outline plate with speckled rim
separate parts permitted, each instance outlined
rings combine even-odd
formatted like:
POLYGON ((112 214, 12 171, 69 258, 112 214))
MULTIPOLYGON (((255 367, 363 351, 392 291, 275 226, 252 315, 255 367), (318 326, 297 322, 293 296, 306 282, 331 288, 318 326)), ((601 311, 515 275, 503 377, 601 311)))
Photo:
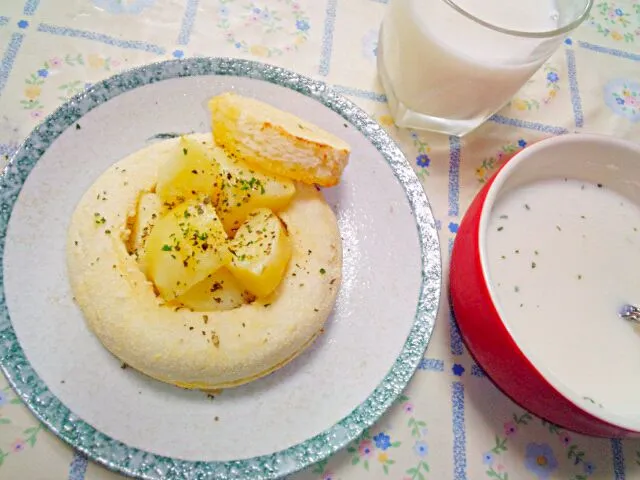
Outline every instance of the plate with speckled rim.
POLYGON ((196 58, 153 64, 121 73, 94 85, 63 105, 31 133, 0 177, 0 252, 3 262, 0 293, 0 364, 10 383, 32 412, 60 438, 107 468, 138 478, 270 479, 285 476, 321 460, 354 440, 383 414, 406 386, 424 353, 434 326, 441 288, 441 258, 435 223, 425 192, 403 154, 386 132, 360 109, 325 84, 274 66, 230 58, 196 58), (66 234, 71 214, 86 189, 113 163, 172 132, 208 132, 210 127, 206 101, 214 95, 228 90, 263 100, 313 122, 349 142, 353 151, 339 186, 324 190, 325 197, 336 213, 343 242, 343 279, 334 310, 318 340, 293 362, 262 379, 223 392, 212 399, 201 392, 185 390, 158 382, 120 364, 88 330, 78 307, 74 304, 66 272, 66 234))

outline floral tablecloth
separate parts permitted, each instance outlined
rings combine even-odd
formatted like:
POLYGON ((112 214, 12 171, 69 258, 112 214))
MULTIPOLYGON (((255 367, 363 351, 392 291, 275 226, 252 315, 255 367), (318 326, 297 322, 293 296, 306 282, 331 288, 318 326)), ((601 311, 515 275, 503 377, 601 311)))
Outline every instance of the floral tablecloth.
MULTIPOLYGON (((425 186, 438 220, 445 266, 463 213, 476 192, 503 160, 538 139, 576 131, 598 132, 636 140, 640 138, 640 0, 601 1, 595 5, 589 18, 500 113, 464 139, 397 129, 390 119, 375 67, 378 28, 388 2, 381 0, 0 0, 0 154, 4 163, 25 136, 45 116, 73 94, 116 71, 157 60, 195 56, 233 56, 271 62, 327 82, 359 104, 397 139, 425 186)), ((470 358, 451 319, 445 293, 433 339, 416 374, 400 401, 356 442, 333 457, 293 477, 301 479, 483 479, 611 479, 640 478, 640 442, 596 439, 566 432, 531 415, 502 395, 470 358)), ((80 456, 50 433, 24 408, 2 377, 0 381, 0 479, 96 479, 120 478, 80 456)))

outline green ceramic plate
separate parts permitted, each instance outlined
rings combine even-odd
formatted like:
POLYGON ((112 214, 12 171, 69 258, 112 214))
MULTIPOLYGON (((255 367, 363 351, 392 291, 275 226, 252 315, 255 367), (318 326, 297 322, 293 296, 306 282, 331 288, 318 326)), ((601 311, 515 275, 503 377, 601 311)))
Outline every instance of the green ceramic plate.
POLYGON ((269 479, 284 476, 325 458, 357 438, 364 429, 376 421, 404 389, 422 357, 433 328, 441 287, 440 249, 434 221, 424 190, 406 159, 387 133, 360 109, 326 85, 277 67, 241 60, 200 58, 154 64, 121 73, 97 84, 66 103, 34 130, 13 158, 0 180, 0 245, 3 262, 0 304, 0 363, 11 384, 35 415, 63 440, 106 467, 139 478, 269 479), (206 99, 228 89, 260 99, 301 116, 342 137, 352 146, 352 155, 339 186, 323 192, 336 213, 342 235, 344 277, 333 314, 322 337, 298 359, 264 379, 226 391, 212 399, 199 392, 184 390, 149 379, 130 368, 125 371, 87 329, 80 311, 74 303, 66 275, 65 239, 69 220, 77 202, 94 180, 114 162, 154 141, 175 133, 210 130, 206 99))

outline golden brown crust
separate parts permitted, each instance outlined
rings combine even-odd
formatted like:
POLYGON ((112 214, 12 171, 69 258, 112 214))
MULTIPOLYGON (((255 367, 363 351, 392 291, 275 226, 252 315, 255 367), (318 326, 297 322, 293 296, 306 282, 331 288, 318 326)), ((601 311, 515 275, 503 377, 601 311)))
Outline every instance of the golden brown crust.
POLYGON ((329 187, 338 185, 341 175, 348 162, 350 151, 349 146, 339 138, 295 116, 277 109, 265 103, 233 94, 226 93, 211 99, 209 103, 212 114, 212 131, 216 142, 231 153, 240 156, 255 167, 305 183, 329 187))

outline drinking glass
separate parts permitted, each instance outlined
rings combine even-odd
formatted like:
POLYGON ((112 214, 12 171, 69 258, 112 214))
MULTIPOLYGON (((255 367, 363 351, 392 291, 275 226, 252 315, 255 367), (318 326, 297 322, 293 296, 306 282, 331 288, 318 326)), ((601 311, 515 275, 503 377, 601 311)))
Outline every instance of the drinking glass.
POLYGON ((377 67, 394 121, 398 126, 439 132, 451 135, 461 136, 473 130, 506 104, 562 43, 563 39, 589 15, 593 0, 391 0, 380 30, 377 67))

